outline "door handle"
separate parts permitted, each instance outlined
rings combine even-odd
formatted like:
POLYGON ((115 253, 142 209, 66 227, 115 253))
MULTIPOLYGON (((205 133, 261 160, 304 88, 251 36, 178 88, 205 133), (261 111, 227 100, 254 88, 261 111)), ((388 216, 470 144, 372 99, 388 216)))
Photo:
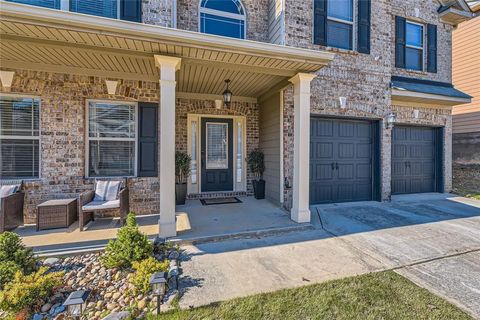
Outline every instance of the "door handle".
POLYGON ((333 161, 331 164, 332 171, 335 170, 335 164, 333 161))
POLYGON ((337 161, 335 164, 335 168, 338 172, 339 169, 339 166, 337 161))

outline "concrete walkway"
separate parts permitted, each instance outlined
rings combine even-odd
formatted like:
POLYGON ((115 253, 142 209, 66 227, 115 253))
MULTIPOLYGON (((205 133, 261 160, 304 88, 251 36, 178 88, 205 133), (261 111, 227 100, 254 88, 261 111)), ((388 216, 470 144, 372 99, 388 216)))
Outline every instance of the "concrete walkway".
POLYGON ((388 269, 395 269, 415 282, 445 297, 476 317, 480 317, 478 306, 480 299, 480 288, 478 272, 478 253, 480 249, 480 201, 454 197, 447 195, 425 195, 413 197, 397 197, 390 203, 380 203, 372 202, 314 207, 314 230, 256 239, 244 239, 185 246, 181 288, 185 292, 180 302, 181 307, 197 306, 227 299, 350 276, 388 269), (465 284, 458 286, 458 281, 465 284))

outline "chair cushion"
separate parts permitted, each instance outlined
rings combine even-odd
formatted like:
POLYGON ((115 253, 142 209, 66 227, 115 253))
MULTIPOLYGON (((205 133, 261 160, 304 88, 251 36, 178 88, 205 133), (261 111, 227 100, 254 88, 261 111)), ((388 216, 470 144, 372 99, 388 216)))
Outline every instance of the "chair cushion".
POLYGON ((13 194, 18 190, 19 186, 17 185, 3 185, 1 186, 0 187, 0 198, 4 198, 12 194, 13 194))
POLYGON ((105 201, 116 200, 118 197, 118 193, 120 188, 121 182, 122 181, 104 181, 98 180, 100 181, 96 181, 95 194, 94 201, 105 201))
POLYGON ((87 212, 99 210, 112 209, 120 208, 120 200, 100 201, 95 200, 91 202, 83 206, 82 205, 82 210, 87 212))

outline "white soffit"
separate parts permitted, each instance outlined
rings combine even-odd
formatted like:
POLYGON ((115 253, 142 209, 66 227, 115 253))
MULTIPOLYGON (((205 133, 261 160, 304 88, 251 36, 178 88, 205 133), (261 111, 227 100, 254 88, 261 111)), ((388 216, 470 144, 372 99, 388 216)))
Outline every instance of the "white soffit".
POLYGON ((0 26, 0 62, 3 68, 36 70, 50 72, 78 74, 130 80, 158 81, 159 77, 153 58, 154 54, 182 57, 182 66, 178 74, 178 92, 218 94, 224 91, 224 79, 232 79, 231 88, 237 96, 256 97, 268 94, 272 87, 279 87, 287 79, 299 72, 311 73, 317 71, 333 59, 334 54, 326 51, 302 49, 252 41, 228 38, 131 22, 0 1, 2 6, 0 26))

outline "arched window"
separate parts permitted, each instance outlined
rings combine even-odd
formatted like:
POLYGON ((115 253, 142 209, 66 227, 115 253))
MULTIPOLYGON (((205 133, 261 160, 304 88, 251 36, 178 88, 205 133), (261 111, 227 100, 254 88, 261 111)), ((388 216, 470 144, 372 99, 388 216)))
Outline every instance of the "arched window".
POLYGON ((200 32, 205 33, 236 38, 245 39, 246 22, 245 11, 243 6, 240 0, 202 0, 200 4, 200 32))

